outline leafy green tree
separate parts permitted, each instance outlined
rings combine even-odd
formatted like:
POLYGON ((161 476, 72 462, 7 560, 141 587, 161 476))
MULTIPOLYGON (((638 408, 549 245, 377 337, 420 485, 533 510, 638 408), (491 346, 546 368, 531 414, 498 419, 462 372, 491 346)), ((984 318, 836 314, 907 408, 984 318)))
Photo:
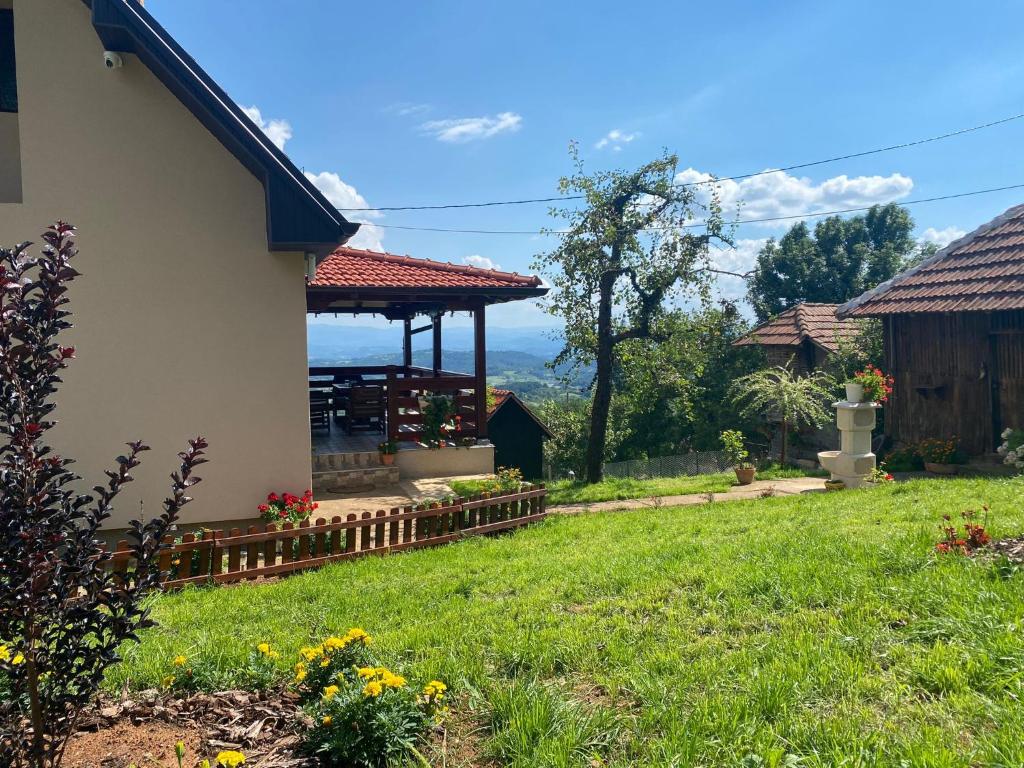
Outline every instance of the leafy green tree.
POLYGON ((738 406, 742 415, 751 418, 777 419, 780 424, 781 436, 780 462, 785 465, 787 458, 788 431, 792 428, 823 425, 830 417, 824 405, 835 396, 836 381, 828 374, 819 370, 803 376, 798 375, 788 366, 775 366, 746 375, 735 381, 731 391, 732 399, 738 406))
MULTIPOLYGON (((582 478, 585 472, 587 447, 589 443, 590 417, 590 405, 588 401, 576 398, 568 401, 547 400, 537 407, 538 417, 549 429, 553 436, 545 441, 544 448, 546 462, 556 478, 565 477, 570 471, 582 478)), ((612 418, 610 422, 603 460, 612 460, 620 442, 622 434, 616 419, 612 418)))
POLYGON ((796 223, 779 241, 769 240, 760 251, 754 272, 748 281, 748 299, 759 319, 763 321, 800 302, 842 303, 891 278, 904 269, 917 253, 918 247, 912 236, 913 221, 906 209, 894 204, 873 206, 865 215, 848 218, 834 216, 823 219, 814 228, 813 234, 805 222, 796 223))
POLYGON ((747 432, 756 431, 759 423, 737 417, 733 409, 723 406, 727 401, 730 382, 763 366, 764 351, 758 346, 732 346, 733 342, 749 331, 749 325, 731 303, 725 303, 693 312, 676 312, 664 318, 669 340, 661 343, 639 342, 624 345, 620 351, 620 366, 615 375, 616 389, 612 411, 622 430, 622 439, 613 460, 638 459, 682 453, 693 450, 718 450, 719 435, 723 430, 739 428, 747 432))
POLYGON ((827 370, 839 381, 846 381, 857 371, 861 370, 870 364, 881 368, 885 363, 883 336, 883 325, 880 319, 870 318, 857 320, 858 331, 853 337, 837 337, 837 349, 828 356, 827 370))
POLYGON ((622 345, 635 341, 661 342, 668 337, 663 322, 673 303, 685 300, 706 300, 710 278, 709 242, 724 238, 720 207, 714 195, 707 206, 698 203, 694 189, 674 183, 678 157, 668 154, 633 171, 603 171, 585 174, 575 146, 571 149, 577 172, 560 180, 560 192, 584 195, 586 203, 582 207, 552 211, 568 222, 557 248, 536 258, 534 267, 548 276, 553 289, 546 303, 547 312, 565 321, 565 345, 553 364, 577 366, 595 365, 585 470, 588 483, 601 481, 613 393, 613 378, 622 345), (704 219, 700 231, 685 227, 695 219, 704 219))

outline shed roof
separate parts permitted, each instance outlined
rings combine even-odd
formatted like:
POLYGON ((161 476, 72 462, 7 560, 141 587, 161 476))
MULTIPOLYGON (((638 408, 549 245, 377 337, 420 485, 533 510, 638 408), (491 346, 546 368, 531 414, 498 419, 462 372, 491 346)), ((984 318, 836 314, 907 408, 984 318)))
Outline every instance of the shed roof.
POLYGON ((829 352, 837 351, 839 347, 837 340, 856 337, 859 329, 855 320, 837 319, 836 312, 839 305, 831 304, 805 302, 792 307, 733 342, 733 346, 752 345, 777 346, 797 346, 808 340, 829 352))
POLYGON ((550 438, 554 435, 530 407, 513 392, 505 389, 491 388, 494 395, 494 403, 493 407, 489 408, 487 416, 489 420, 502 408, 511 403, 517 405, 530 418, 539 426, 545 436, 550 438))
POLYGON ((539 277, 488 269, 342 246, 338 248, 318 265, 315 279, 309 282, 311 286, 325 287, 330 286, 386 288, 537 288, 543 285, 539 277))
POLYGON ((1024 309, 1024 205, 1018 205, 942 249, 927 260, 841 306, 838 313, 842 317, 862 317, 917 313, 988 311, 1024 309))

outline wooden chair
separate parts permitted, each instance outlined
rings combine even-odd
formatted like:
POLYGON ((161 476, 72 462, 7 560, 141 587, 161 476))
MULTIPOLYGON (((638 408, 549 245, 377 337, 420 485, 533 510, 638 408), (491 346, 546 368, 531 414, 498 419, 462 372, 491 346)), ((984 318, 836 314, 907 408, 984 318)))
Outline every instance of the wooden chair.
POLYGON ((376 431, 381 433, 385 432, 386 412, 386 405, 383 386, 352 386, 345 407, 344 423, 346 431, 351 434, 356 430, 376 431))
POLYGON ((330 389, 331 385, 328 381, 324 390, 324 382, 309 381, 310 427, 326 427, 327 431, 331 431, 331 396, 330 389))

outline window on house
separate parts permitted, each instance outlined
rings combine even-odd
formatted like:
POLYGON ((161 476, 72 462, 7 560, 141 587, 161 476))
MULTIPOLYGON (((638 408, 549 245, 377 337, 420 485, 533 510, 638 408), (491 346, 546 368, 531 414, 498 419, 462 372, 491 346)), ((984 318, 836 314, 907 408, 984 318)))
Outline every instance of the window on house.
POLYGON ((18 112, 18 103, 15 64, 13 10, 0 10, 0 112, 18 112))

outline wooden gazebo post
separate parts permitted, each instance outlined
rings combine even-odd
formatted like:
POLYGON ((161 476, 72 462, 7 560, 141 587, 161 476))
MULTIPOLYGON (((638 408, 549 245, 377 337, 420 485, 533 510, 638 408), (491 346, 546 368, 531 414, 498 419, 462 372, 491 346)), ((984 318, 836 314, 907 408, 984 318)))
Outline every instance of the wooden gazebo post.
MULTIPOLYGON (((403 365, 407 368, 412 365, 412 317, 406 317, 403 322, 403 365)), ((408 370, 405 374, 408 375, 408 370)))
POLYGON ((486 345, 485 322, 485 305, 481 304, 473 310, 474 324, 474 367, 476 407, 477 434, 478 438, 487 438, 487 414, 486 397, 487 393, 486 374, 486 345))
POLYGON ((434 375, 438 376, 442 368, 442 328, 441 323, 442 313, 438 309, 432 317, 432 337, 433 351, 432 364, 434 375))

